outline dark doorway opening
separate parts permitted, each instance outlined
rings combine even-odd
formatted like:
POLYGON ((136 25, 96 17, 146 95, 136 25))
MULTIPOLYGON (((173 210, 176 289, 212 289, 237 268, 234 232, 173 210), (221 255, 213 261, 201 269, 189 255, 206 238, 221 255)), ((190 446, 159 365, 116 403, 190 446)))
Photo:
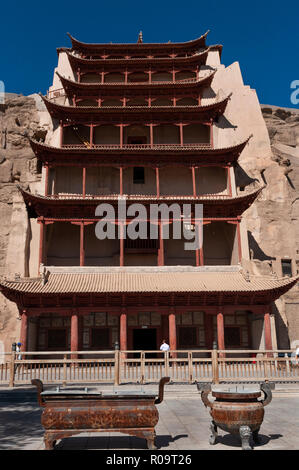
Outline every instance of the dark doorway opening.
POLYGON ((132 144, 136 145, 145 144, 147 143, 147 137, 145 136, 128 136, 127 141, 128 144, 132 144))
MULTIPOLYGON (((144 329, 140 328, 142 329, 134 329, 133 332, 133 349, 136 350, 157 350, 157 333, 156 328, 148 328, 144 329)), ((146 357, 156 357, 156 353, 150 353, 152 354, 147 354, 146 357)), ((140 355, 136 354, 136 357, 140 355)))
POLYGON ((65 329, 48 329, 48 349, 57 350, 57 351, 62 350, 66 350, 67 346, 67 330, 65 329))

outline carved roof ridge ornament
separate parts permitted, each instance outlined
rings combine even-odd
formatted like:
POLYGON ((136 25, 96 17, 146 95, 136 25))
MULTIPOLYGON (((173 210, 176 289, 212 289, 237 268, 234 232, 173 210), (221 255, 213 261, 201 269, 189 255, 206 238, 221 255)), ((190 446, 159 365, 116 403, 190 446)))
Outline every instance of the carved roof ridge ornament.
POLYGON ((41 263, 40 267, 41 279, 42 285, 44 285, 48 282, 49 274, 50 276, 50 271, 45 267, 43 263, 41 263))
MULTIPOLYGON (((67 31, 67 35, 70 39, 72 43, 73 49, 80 48, 94 49, 109 48, 117 49, 125 47, 128 48, 132 48, 136 47, 136 43, 89 43, 83 42, 78 40, 67 31)), ((206 38, 210 31, 211 30, 207 30, 204 34, 197 38, 189 41, 184 42, 170 43, 172 42, 164 43, 139 43, 146 47, 158 48, 162 46, 164 47, 167 46, 178 48, 182 48, 190 46, 194 46, 199 43, 205 43, 206 38)))
POLYGON ((141 30, 139 33, 139 34, 137 42, 138 44, 143 43, 143 35, 141 30))

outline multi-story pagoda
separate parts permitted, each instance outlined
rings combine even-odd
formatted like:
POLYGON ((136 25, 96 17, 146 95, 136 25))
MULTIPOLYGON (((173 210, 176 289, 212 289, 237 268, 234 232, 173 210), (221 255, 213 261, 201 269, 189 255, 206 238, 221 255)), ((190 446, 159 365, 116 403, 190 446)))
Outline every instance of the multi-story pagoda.
POLYGON ((32 247, 39 246, 38 257, 32 248, 31 267, 35 259, 39 276, 1 281, 2 294, 17 304, 22 319, 20 339, 24 350, 108 350, 119 341, 121 350, 158 349, 163 338, 168 339, 171 349, 210 349, 216 339, 219 349, 272 348, 275 337, 275 327, 271 311, 272 303, 296 283, 296 279, 254 276, 247 273, 246 264, 250 260, 246 228, 242 216, 263 189, 248 177, 242 185, 236 185, 236 168, 241 173, 238 161, 243 152, 263 152, 261 132, 256 124, 262 120, 256 96, 244 86, 237 67, 228 71, 220 62, 222 45, 206 46, 206 34, 198 39, 184 43, 145 44, 140 34, 136 44, 85 44, 71 37, 72 47, 58 49, 58 63, 53 84, 43 101, 52 119, 53 127, 45 142, 31 141, 31 146, 43 167, 43 191, 36 192, 20 188, 32 225, 32 247), (131 219, 120 219, 117 212, 120 196, 128 203, 142 203, 148 210, 151 204, 191 204, 191 231, 196 223, 193 210, 196 204, 203 204, 203 245, 195 250, 184 250, 184 239, 174 239, 171 220, 168 224, 170 239, 164 237, 165 221, 160 218, 157 222, 158 237, 132 240, 121 236, 131 219), (98 240, 95 228, 100 217, 95 210, 100 203, 110 204, 115 210, 116 239, 98 240))

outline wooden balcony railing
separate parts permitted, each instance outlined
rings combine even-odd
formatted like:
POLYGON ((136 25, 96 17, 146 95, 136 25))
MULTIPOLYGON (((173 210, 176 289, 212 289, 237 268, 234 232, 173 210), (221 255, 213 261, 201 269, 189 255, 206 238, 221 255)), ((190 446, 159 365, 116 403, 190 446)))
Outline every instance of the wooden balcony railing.
MULTIPOLYGON (((125 81, 113 82, 106 82, 102 83, 100 80, 98 83, 84 83, 87 85, 106 85, 110 86, 121 85, 131 86, 144 84, 157 86, 166 85, 195 83, 201 81, 205 76, 197 78, 198 77, 184 79, 173 81, 172 80, 166 81, 156 81, 152 80, 151 83, 148 81, 129 81, 126 83, 125 81)), ((61 96, 65 96, 65 92, 64 88, 61 88, 53 90, 47 90, 47 98, 51 100, 61 96)))
MULTIPOLYGON (((135 150, 148 150, 152 149, 157 150, 161 149, 162 150, 166 150, 168 149, 173 150, 177 149, 184 150, 192 148, 200 149, 204 149, 211 148, 211 143, 184 143, 183 145, 177 144, 172 144, 166 143, 164 144, 123 144, 122 146, 119 144, 93 144, 91 147, 89 143, 88 148, 98 149, 102 150, 107 149, 135 150)), ((67 149, 78 148, 86 148, 86 146, 81 143, 76 144, 75 142, 71 144, 63 144, 62 147, 67 149)))
POLYGON ((20 353, 5 353, 1 355, 0 372, 0 385, 6 384, 10 386, 30 384, 32 379, 38 378, 47 384, 88 383, 112 383, 117 384, 158 382, 162 376, 169 376, 172 382, 181 383, 209 382, 218 383, 224 382, 243 383, 269 381, 282 383, 291 382, 299 382, 299 360, 291 356, 291 350, 254 350, 227 350, 223 351, 215 350, 178 350, 169 352, 132 350, 123 351, 113 350, 108 351, 28 352, 21 353, 22 359, 19 358, 20 353))

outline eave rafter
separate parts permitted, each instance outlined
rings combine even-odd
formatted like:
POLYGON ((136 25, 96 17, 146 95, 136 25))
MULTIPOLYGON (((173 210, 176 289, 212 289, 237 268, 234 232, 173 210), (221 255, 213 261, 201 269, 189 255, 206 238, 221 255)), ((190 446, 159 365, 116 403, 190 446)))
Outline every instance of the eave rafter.
POLYGON ((168 106, 146 107, 86 107, 68 106, 55 103, 47 98, 43 96, 42 97, 48 111, 53 119, 57 119, 65 123, 111 123, 115 122, 120 123, 131 123, 142 122, 145 118, 149 122, 178 122, 187 121, 208 122, 217 118, 224 113, 231 94, 222 99, 206 105, 198 106, 190 106, 172 107, 168 106))
POLYGON ((44 163, 49 165, 66 166, 74 164, 84 166, 92 166, 100 164, 113 165, 122 165, 138 163, 146 166, 179 164, 184 165, 202 165, 206 164, 217 165, 233 164, 236 163, 240 155, 252 136, 251 134, 247 139, 230 147, 218 148, 172 145, 155 146, 151 147, 129 145, 122 148, 120 146, 98 145, 91 147, 83 146, 75 146, 55 147, 34 140, 30 140, 30 144, 37 158, 44 163))
POLYGON ((198 272, 188 273, 172 273, 170 278, 168 273, 154 273, 155 283, 152 282, 153 276, 146 273, 138 275, 138 283, 135 279, 136 275, 127 273, 100 273, 88 274, 83 272, 75 274, 65 272, 60 274, 49 273, 46 278, 42 276, 36 279, 28 278, 14 280, 0 279, 0 290, 10 300, 17 303, 19 310, 28 309, 33 313, 35 309, 51 307, 73 307, 88 306, 91 301, 94 306, 116 307, 121 304, 136 305, 136 298, 142 306, 151 305, 166 307, 170 305, 193 305, 214 307, 218 305, 243 305, 250 309, 249 300, 254 296, 254 306, 267 306, 289 290, 298 282, 299 277, 277 279, 254 276, 245 281, 240 271, 233 274, 223 273, 221 284, 215 285, 215 281, 211 281, 212 272, 207 278, 207 274, 198 272))
POLYGON ((59 78, 66 93, 70 96, 79 94, 85 96, 115 94, 115 93, 128 94, 136 94, 136 92, 140 92, 152 94, 167 92, 168 93, 189 92, 187 93, 197 92, 201 89, 210 86, 217 70, 212 70, 197 79, 193 79, 170 82, 154 82, 150 83, 146 82, 134 83, 83 83, 68 79, 57 72, 56 73, 59 78))
MULTIPOLYGON (((116 208, 119 200, 119 195, 92 195, 83 197, 83 195, 73 194, 46 196, 31 193, 18 186, 19 189, 27 206, 29 214, 33 217, 58 218, 80 218, 95 219, 95 209, 101 203, 109 203, 116 208)), ((203 204, 203 214, 204 218, 238 218, 251 205, 261 192, 264 187, 259 187, 242 195, 232 196, 211 194, 194 197, 195 196, 177 196, 171 195, 167 196, 145 195, 125 195, 127 203, 141 203, 148 207, 152 204, 160 204, 164 203, 168 204, 177 203, 182 205, 187 203, 192 205, 199 204, 203 204)))
POLYGON ((103 68, 106 70, 114 69, 120 66, 133 67, 131 68, 137 69, 141 67, 143 69, 145 65, 154 69, 161 66, 162 68, 172 66, 180 67, 184 68, 185 67, 205 65, 207 57, 209 52, 221 47, 217 46, 210 46, 203 50, 193 55, 185 57, 154 57, 136 58, 132 57, 127 59, 90 59, 78 56, 73 53, 69 49, 59 50, 65 52, 74 71, 76 71, 79 67, 81 71, 93 70, 103 68))

